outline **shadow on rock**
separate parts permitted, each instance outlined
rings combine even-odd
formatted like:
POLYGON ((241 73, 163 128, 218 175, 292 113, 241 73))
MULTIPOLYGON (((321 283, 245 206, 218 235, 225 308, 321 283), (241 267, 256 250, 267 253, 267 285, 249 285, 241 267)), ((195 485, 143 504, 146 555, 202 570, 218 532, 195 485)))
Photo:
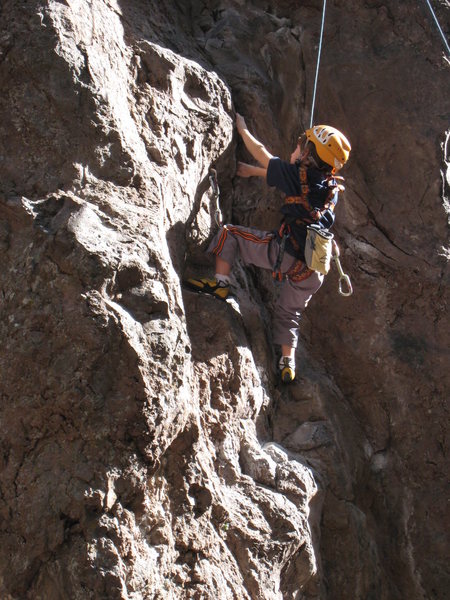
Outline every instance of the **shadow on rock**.
POLYGON ((192 353, 194 360, 205 362, 216 356, 227 355, 232 355, 237 347, 250 347, 245 331, 244 325, 236 299, 224 301, 188 290, 183 290, 183 297, 185 305, 186 321, 188 333, 192 346, 192 353))

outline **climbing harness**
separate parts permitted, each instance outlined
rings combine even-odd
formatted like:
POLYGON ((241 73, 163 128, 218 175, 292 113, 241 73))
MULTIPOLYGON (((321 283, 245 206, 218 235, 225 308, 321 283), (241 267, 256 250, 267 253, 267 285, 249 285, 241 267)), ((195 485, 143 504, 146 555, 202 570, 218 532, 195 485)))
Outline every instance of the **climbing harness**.
POLYGON ((294 224, 298 225, 302 224, 307 225, 319 221, 327 210, 333 212, 334 208, 333 196, 336 190, 342 191, 346 188, 337 181, 343 181, 343 178, 334 175, 327 177, 326 182, 329 189, 328 195, 321 209, 313 206, 309 200, 308 197, 310 191, 308 183, 307 168, 303 165, 299 163, 298 168, 301 190, 301 196, 286 196, 285 203, 286 210, 281 210, 285 216, 292 214, 292 218, 289 220, 289 224, 294 224))
POLYGON ((320 37, 319 44, 317 62, 316 67, 315 80, 313 92, 312 106, 311 110, 310 129, 313 125, 313 121, 315 104, 317 87, 318 83, 319 69, 321 54, 323 39, 326 9, 326 0, 324 0, 323 4, 322 17, 320 37))
POLYGON ((336 264, 339 274, 339 293, 343 296, 349 296, 353 294, 353 290, 350 278, 343 270, 340 261, 340 251, 337 243, 333 239, 333 247, 334 253, 332 257, 336 264), (344 285, 348 289, 344 291, 344 285))
POLYGON ((215 209, 214 218, 217 225, 221 227, 223 223, 223 217, 220 208, 219 200, 220 192, 217 179, 217 171, 212 168, 210 170, 209 179, 211 187, 213 191, 213 196, 215 203, 215 209))
POLYGON ((429 0, 425 0, 428 6, 433 18, 439 33, 442 38, 444 44, 448 54, 450 57, 450 47, 448 42, 445 36, 437 18, 434 10, 429 0))

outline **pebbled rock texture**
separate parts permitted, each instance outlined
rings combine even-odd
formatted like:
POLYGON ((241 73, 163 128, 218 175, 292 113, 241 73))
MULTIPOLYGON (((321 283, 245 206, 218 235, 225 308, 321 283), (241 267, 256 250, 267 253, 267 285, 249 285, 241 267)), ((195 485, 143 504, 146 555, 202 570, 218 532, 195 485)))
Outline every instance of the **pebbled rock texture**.
MULTIPOLYGON (((277 381, 269 322, 277 292, 269 274, 236 265, 233 298, 226 302, 182 290, 182 277, 214 271, 204 250, 215 228, 216 203, 208 180, 211 166, 217 169, 224 220, 269 229, 277 226, 282 197, 259 181, 235 178, 235 159, 250 160, 234 132, 235 109, 244 115, 251 130, 277 155, 288 159, 299 134, 309 125, 323 2, 204 0, 155 2, 151 0, 3 0, 0 6, 0 334, 0 596, 6 600, 250 599, 255 600, 444 600, 450 583, 448 568, 448 319, 448 58, 424 2, 329 1, 314 121, 330 123, 348 133, 353 147, 335 230, 356 293, 348 299, 337 295, 338 275, 334 269, 303 317, 297 381, 287 388, 277 381)), ((449 2, 434 2, 441 24, 448 24, 449 2)))

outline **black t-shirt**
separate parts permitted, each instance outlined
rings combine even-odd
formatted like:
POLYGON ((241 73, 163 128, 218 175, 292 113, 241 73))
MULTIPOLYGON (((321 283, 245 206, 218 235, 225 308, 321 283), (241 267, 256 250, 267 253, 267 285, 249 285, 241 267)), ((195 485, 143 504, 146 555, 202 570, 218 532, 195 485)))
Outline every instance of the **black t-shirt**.
MULTIPOLYGON (((275 157, 269 161, 266 180, 269 186, 274 186, 288 196, 302 196, 302 191, 299 172, 299 163, 292 164, 275 157)), ((336 184, 334 180, 329 181, 329 174, 314 167, 309 167, 307 171, 308 201, 312 207, 322 211, 326 202, 336 205, 338 200, 338 189, 330 196, 330 185, 336 184)), ((286 245, 287 252, 304 260, 304 249, 306 238, 306 224, 293 227, 292 233, 301 251, 296 250, 288 238, 286 245)), ((289 217, 301 220, 309 215, 301 204, 286 204, 280 209, 285 219, 289 217)), ((333 225, 335 217, 333 210, 325 209, 317 224, 323 228, 329 228, 333 225)))

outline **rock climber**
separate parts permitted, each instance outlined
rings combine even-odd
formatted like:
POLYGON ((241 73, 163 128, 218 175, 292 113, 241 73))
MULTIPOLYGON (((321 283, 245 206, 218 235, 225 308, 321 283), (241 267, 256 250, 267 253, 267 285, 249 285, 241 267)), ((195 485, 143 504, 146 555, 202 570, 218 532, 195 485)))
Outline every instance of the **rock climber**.
POLYGON ((215 255, 215 279, 201 278, 190 278, 186 283, 191 289, 210 294, 225 300, 229 293, 231 268, 237 256, 246 264, 272 270, 274 277, 282 282, 273 317, 273 342, 281 347, 279 366, 282 382, 289 383, 295 379, 295 350, 297 346, 300 317, 313 295, 322 286, 324 275, 307 267, 304 252, 308 225, 313 223, 328 230, 334 223, 334 211, 338 198, 338 191, 342 189, 335 174, 341 169, 348 160, 351 148, 348 140, 341 132, 331 126, 317 125, 308 130, 300 137, 288 163, 273 155, 249 132, 244 118, 238 113, 236 119, 237 130, 250 154, 257 162, 258 166, 238 162, 237 175, 243 177, 262 176, 269 186, 275 187, 286 195, 281 211, 283 217, 279 231, 262 231, 252 228, 228 224, 221 227, 211 242, 207 251, 215 255))

